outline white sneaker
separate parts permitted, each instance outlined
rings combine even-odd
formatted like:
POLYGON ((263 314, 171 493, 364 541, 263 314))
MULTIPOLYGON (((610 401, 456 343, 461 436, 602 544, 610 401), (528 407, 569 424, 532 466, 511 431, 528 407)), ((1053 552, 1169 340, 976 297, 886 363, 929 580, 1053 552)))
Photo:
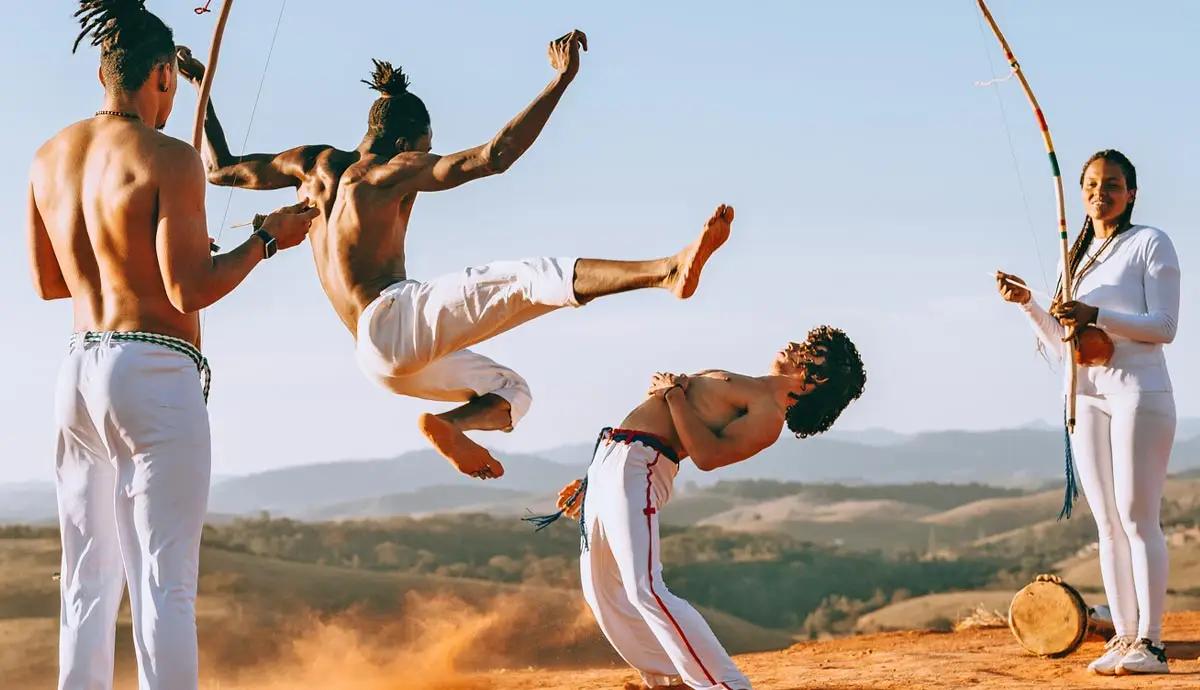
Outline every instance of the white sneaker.
POLYGON ((1142 638, 1131 644, 1127 653, 1117 666, 1116 675, 1148 674, 1168 674, 1169 670, 1164 648, 1161 644, 1155 645, 1150 639, 1142 638))
POLYGON ((1135 641, 1134 637, 1113 636, 1105 645, 1105 653, 1088 665, 1088 670, 1093 673, 1107 676, 1116 675, 1118 667, 1135 641))

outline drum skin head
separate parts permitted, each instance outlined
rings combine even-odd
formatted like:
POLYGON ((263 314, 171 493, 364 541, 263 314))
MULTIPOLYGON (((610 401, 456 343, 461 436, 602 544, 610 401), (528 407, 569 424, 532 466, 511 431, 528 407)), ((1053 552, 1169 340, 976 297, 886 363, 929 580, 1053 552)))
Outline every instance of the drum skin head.
POLYGON ((1065 656, 1078 648, 1087 633, 1088 623, 1087 608, 1078 592, 1064 583, 1036 581, 1021 589, 1012 600, 1009 611, 1009 627, 1023 648, 1036 655, 1047 657, 1065 656))

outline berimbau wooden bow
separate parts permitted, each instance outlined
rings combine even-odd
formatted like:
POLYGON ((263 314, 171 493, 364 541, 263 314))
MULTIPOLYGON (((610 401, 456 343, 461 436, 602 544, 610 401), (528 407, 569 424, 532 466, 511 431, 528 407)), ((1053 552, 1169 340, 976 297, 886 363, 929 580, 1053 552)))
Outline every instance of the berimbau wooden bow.
MULTIPOLYGON (((217 68, 223 35, 233 2, 233 0, 225 0, 222 4, 214 31, 210 48, 207 67, 200 87, 193 133, 192 143, 199 151, 203 142, 205 118, 213 81, 217 68)), ((209 12, 211 1, 204 6, 196 8, 197 15, 209 12)))
MULTIPOLYGON (((989 10, 984 0, 977 0, 979 8, 1003 50, 1012 72, 1017 78, 1034 113, 1049 159, 1056 198, 1058 231, 1060 244, 1062 269, 1060 274, 1061 300, 1065 302, 1072 300, 1072 272, 1068 239, 1063 188, 1060 169, 1050 132, 1045 116, 1027 79, 1009 44, 989 10)), ((1078 374, 1074 350, 1074 337, 1065 340, 1064 366, 1069 367, 1069 384, 1065 403, 1066 447, 1067 494, 1061 516, 1070 517, 1072 503, 1078 492, 1075 484, 1070 441, 1070 435, 1075 429, 1077 378, 1078 374)))

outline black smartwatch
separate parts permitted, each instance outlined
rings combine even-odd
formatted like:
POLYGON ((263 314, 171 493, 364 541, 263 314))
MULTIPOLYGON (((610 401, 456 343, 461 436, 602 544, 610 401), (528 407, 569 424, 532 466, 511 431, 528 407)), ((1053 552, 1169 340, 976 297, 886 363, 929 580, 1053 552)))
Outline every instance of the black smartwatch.
POLYGON ((275 237, 261 227, 254 230, 253 234, 263 241, 264 245, 264 259, 269 259, 277 253, 278 247, 275 237))

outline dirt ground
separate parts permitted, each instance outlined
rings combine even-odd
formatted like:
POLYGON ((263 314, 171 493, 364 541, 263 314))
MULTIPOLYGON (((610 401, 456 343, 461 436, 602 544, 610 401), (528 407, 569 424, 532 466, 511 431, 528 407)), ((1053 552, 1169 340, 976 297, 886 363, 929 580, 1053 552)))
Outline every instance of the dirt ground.
MULTIPOLYGON (((758 690, 850 690, 995 688, 999 689, 1088 688, 1200 688, 1200 612, 1168 614, 1165 631, 1172 672, 1169 676, 1103 678, 1087 673, 1086 664, 1102 652, 1102 641, 1089 641, 1068 658, 1040 659, 1024 653, 1006 628, 949 633, 919 632, 888 633, 798 644, 784 651, 744 655, 736 660, 758 690)), ((633 673, 621 670, 591 670, 572 672, 530 670, 495 672, 480 680, 483 687, 505 690, 536 688, 544 690, 597 690, 620 689, 624 681, 636 679, 633 673)))

